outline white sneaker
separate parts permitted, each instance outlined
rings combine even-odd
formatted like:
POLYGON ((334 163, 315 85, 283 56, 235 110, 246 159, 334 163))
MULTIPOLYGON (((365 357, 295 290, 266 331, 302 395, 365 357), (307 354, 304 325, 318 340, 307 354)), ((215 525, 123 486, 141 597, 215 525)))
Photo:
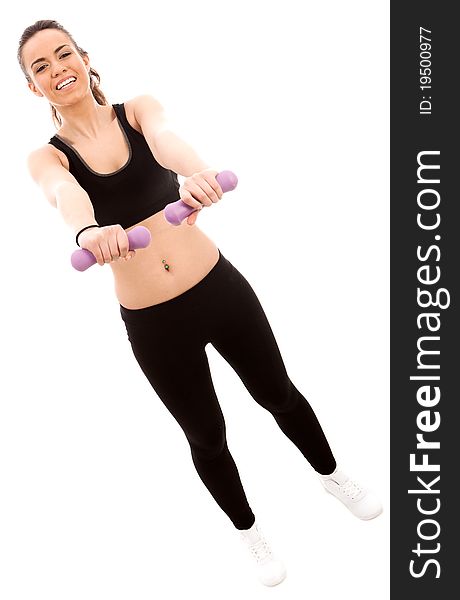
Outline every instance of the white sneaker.
POLYGON ((337 467, 331 475, 324 475, 318 474, 321 482, 326 490, 337 498, 357 517, 363 520, 369 520, 377 517, 382 513, 383 508, 380 502, 375 495, 352 480, 337 467))
POLYGON ((256 562, 256 569, 259 580, 265 585, 270 586, 274 586, 282 582, 286 576, 286 570, 284 565, 272 552, 260 528, 255 522, 250 529, 244 530, 239 530, 241 539, 246 543, 250 551, 256 562))

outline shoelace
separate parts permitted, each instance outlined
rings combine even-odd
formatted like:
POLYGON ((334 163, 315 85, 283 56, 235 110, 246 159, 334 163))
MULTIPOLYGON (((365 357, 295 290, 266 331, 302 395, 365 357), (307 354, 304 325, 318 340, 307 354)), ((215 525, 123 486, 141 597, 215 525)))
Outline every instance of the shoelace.
POLYGON ((266 540, 263 538, 251 546, 250 545, 250 550, 255 557, 258 563, 260 563, 265 560, 271 557, 271 551, 266 540))
POLYGON ((340 486, 340 489, 343 494, 348 497, 352 500, 354 500, 363 493, 363 490, 357 483, 350 479, 348 479, 345 483, 340 486))

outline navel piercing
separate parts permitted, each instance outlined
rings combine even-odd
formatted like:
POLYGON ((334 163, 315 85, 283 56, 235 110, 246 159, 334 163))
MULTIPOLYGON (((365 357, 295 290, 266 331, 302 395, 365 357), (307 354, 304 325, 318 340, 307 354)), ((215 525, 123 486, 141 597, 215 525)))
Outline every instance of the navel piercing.
POLYGON ((162 262, 164 265, 165 270, 169 271, 170 268, 169 263, 168 265, 164 259, 162 259, 162 262))

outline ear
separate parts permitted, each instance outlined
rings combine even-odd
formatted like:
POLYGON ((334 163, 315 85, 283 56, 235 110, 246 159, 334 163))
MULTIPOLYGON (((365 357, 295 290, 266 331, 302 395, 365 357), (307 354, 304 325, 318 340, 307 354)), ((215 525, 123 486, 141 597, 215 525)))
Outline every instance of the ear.
POLYGON ((89 74, 90 68, 90 60, 88 55, 87 54, 83 56, 82 59, 89 74))
POLYGON ((44 96, 35 85, 33 82, 28 82, 28 86, 31 91, 37 96, 39 97, 43 97, 44 96))

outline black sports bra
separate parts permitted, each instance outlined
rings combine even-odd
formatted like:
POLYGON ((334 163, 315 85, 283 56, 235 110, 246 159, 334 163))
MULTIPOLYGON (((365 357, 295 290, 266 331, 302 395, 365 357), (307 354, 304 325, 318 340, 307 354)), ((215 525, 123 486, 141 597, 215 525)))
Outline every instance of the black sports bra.
POLYGON ((161 166, 155 159, 143 135, 133 128, 127 121, 124 104, 112 104, 120 126, 129 147, 129 155, 127 163, 115 172, 106 174, 100 174, 91 169, 76 150, 56 134, 48 142, 64 153, 69 161, 69 171, 88 194, 93 205, 96 220, 100 226, 119 224, 125 229, 160 211, 169 203, 179 199, 179 183, 174 172, 161 166))

